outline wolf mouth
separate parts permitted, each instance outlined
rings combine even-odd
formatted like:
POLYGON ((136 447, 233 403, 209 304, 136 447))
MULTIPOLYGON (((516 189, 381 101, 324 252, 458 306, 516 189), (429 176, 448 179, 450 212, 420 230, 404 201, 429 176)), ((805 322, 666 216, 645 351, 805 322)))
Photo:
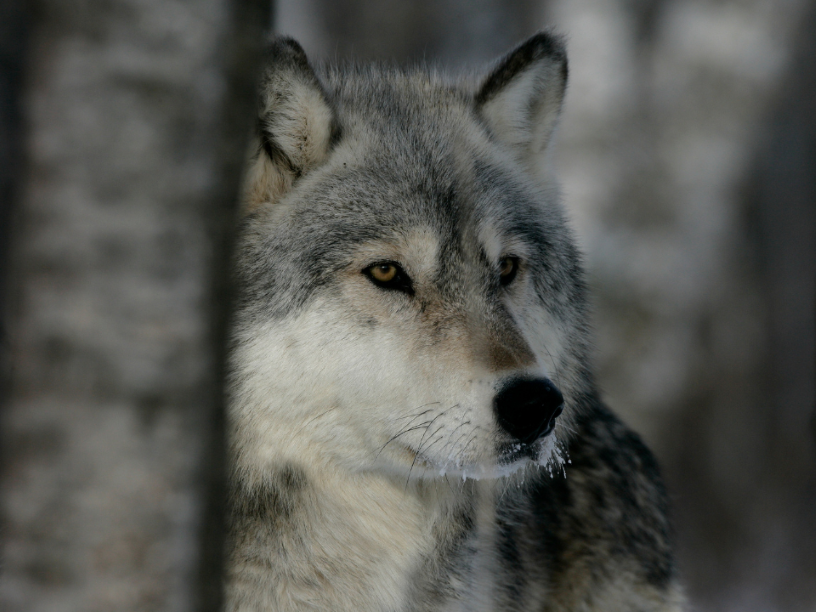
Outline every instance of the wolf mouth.
POLYGON ((413 467, 418 469, 427 478, 451 476, 477 480, 488 479, 497 479, 510 476, 530 466, 547 469, 551 474, 562 469, 565 462, 562 451, 554 434, 550 434, 532 444, 522 443, 504 443, 498 449, 498 457, 493 461, 469 463, 454 459, 440 463, 421 453, 408 448, 409 452, 415 456, 413 467))

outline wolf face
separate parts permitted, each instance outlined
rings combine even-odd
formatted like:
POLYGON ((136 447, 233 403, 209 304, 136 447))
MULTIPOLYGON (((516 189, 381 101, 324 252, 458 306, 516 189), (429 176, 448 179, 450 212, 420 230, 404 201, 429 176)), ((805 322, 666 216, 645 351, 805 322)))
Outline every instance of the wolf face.
POLYGON ((231 480, 226 563, 226 609, 235 612, 262 610, 354 612, 488 610, 588 611, 632 610, 680 612, 683 600, 673 563, 667 498, 653 456, 600 401, 589 372, 587 316, 579 257, 559 207, 558 193, 545 161, 568 78, 564 50, 559 40, 545 32, 525 41, 482 77, 455 82, 426 71, 352 65, 313 70, 299 46, 287 38, 273 43, 262 80, 257 133, 245 182, 246 210, 236 262, 239 297, 233 322, 229 388, 231 480), (571 460, 559 466, 562 444, 571 460))
POLYGON ((586 311, 579 257, 559 207, 558 191, 544 164, 565 89, 568 65, 559 39, 542 33, 517 48, 482 79, 454 83, 432 73, 357 66, 313 70, 300 47, 290 39, 274 43, 262 81, 258 135, 245 185, 245 217, 238 263, 239 292, 231 366, 233 450, 242 480, 262 480, 267 469, 308 458, 320 466, 354 472, 382 472, 407 478, 476 477, 509 474, 528 464, 558 461, 557 440, 566 441, 581 398, 593 387, 587 368, 586 311))

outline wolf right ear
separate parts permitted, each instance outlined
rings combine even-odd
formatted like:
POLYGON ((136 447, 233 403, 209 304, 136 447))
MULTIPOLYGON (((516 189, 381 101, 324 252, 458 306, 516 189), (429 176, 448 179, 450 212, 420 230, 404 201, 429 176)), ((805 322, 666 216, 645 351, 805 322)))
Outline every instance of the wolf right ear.
POLYGON ((260 80, 260 96, 255 151, 246 175, 244 189, 245 209, 251 210, 267 202, 275 202, 290 189, 295 180, 323 162, 338 131, 335 114, 323 87, 311 66, 302 47, 294 39, 282 37, 274 40, 268 48, 265 57, 265 67, 260 80))
POLYGON ((477 108, 496 139, 507 144, 522 161, 535 164, 537 157, 545 151, 556 126, 566 88, 568 73, 567 57, 564 44, 560 36, 547 32, 540 32, 527 40, 500 60, 496 66, 482 82, 475 96, 477 108))

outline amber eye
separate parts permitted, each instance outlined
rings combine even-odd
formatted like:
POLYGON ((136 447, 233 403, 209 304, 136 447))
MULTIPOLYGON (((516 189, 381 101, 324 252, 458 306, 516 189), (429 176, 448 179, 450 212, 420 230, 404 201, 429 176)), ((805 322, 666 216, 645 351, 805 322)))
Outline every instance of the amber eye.
POLYGON ((383 289, 396 290, 412 295, 413 291, 411 280, 398 264, 394 262, 382 262, 367 266, 363 271, 375 285, 383 289))
POLYGON ((506 256, 501 259, 499 268, 500 276, 500 283, 505 286, 511 283, 516 276, 518 269, 519 258, 511 256, 506 256))
POLYGON ((382 283, 387 283, 392 281, 397 276, 398 270, 394 264, 387 263, 385 264, 378 264, 370 267, 370 276, 376 281, 382 283))

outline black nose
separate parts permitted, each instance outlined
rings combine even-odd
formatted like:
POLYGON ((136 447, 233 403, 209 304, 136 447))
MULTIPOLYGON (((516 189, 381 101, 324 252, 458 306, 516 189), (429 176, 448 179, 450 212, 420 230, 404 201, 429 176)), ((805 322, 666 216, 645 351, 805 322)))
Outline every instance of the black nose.
POLYGON ((563 411, 563 395, 548 379, 514 379, 504 386, 494 399, 494 408, 499 424, 512 436, 525 443, 531 443, 543 435, 550 433, 554 426, 555 420, 563 411))

